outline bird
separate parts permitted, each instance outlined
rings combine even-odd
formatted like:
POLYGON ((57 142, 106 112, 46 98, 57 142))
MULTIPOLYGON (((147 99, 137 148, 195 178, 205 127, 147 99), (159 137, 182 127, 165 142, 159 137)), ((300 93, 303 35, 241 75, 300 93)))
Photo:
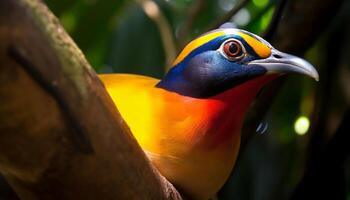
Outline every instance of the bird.
POLYGON ((174 61, 171 69, 160 80, 152 77, 130 74, 103 74, 99 76, 111 98, 139 144, 151 162, 167 180, 171 182, 182 194, 190 199, 208 199, 214 196, 227 180, 235 164, 240 145, 241 130, 245 114, 258 93, 265 84, 284 74, 292 72, 306 75, 318 80, 319 76, 317 71, 310 63, 303 59, 277 50, 261 37, 244 30, 233 28, 219 28, 201 35, 187 44, 174 61))

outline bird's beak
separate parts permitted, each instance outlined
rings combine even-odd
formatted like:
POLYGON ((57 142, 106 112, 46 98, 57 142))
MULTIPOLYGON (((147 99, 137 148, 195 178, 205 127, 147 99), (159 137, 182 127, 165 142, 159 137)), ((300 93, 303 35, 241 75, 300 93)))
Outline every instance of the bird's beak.
POLYGON ((268 58, 251 61, 249 64, 258 65, 264 67, 267 71, 269 73, 287 73, 292 72, 297 73, 304 74, 313 78, 317 81, 319 80, 319 76, 317 71, 316 70, 310 63, 303 59, 286 53, 281 52, 275 49, 271 49, 271 54, 268 58))

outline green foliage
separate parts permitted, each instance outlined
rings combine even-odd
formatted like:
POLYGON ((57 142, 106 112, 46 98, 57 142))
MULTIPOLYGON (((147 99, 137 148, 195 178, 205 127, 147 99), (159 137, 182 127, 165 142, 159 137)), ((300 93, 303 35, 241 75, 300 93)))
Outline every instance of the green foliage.
POLYGON ((164 73, 164 50, 160 39, 160 35, 156 25, 152 22, 138 5, 134 4, 126 8, 125 12, 119 19, 119 21, 113 33, 113 39, 111 43, 110 51, 107 55, 108 59, 108 66, 112 66, 113 71, 127 73, 135 73, 149 75, 159 77, 164 73))
POLYGON ((48 0, 46 3, 60 19, 63 25, 73 38, 78 45, 83 51, 92 65, 97 69, 105 62, 110 42, 112 38, 112 32, 115 26, 115 22, 119 13, 127 2, 123 0, 116 1, 112 0, 78 0, 73 2, 66 0, 48 0))
MULTIPOLYGON (((66 0, 47 0, 46 3, 60 19, 63 25, 83 51, 87 58, 96 70, 108 71, 140 73, 159 77, 164 73, 165 61, 165 56, 159 29, 152 19, 147 17, 137 1, 129 1, 121 0, 117 1, 109 0, 78 0, 73 2, 66 0)), ((219 1, 213 0, 205 1, 201 11, 195 17, 192 27, 185 38, 179 38, 175 37, 174 40, 184 39, 188 41, 199 35, 209 27, 214 21, 227 12, 227 9, 234 5, 236 1, 224 0, 219 1)), ((193 0, 170 0, 168 1, 157 1, 161 11, 165 16, 171 26, 174 36, 178 36, 178 32, 187 20, 188 14, 188 10, 193 4, 193 0)), ((273 4, 266 0, 262 1, 252 1, 245 9, 249 12, 250 22, 245 28, 256 33, 261 33, 266 27, 271 17, 272 11, 271 7, 273 4)))

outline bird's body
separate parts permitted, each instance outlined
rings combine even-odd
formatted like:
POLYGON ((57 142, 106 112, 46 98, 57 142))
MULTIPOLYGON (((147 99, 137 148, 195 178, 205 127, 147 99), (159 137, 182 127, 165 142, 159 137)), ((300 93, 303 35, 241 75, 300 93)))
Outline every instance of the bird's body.
POLYGON ((194 185, 198 188, 197 194, 188 194, 198 196, 205 196, 212 195, 221 187, 223 182, 227 179, 236 159, 240 143, 240 132, 243 116, 254 95, 263 84, 256 82, 249 82, 210 98, 203 99, 184 96, 155 87, 159 80, 148 77, 133 75, 119 74, 117 75, 101 75, 102 79, 106 85, 108 91, 124 119, 130 127, 132 132, 148 156, 160 171, 164 175, 173 183, 187 183, 191 185, 180 184, 183 190, 194 185))
POLYGON ((265 83, 276 77, 276 73, 266 74, 267 70, 255 63, 249 66, 244 62, 251 63, 255 60, 270 58, 272 47, 260 38, 243 31, 235 29, 221 30, 220 29, 199 37, 187 46, 174 62, 174 68, 161 80, 143 76, 123 74, 105 75, 100 76, 115 104, 142 148, 151 161, 166 178, 185 194, 194 199, 207 199, 215 194, 227 179, 235 163, 240 143, 240 132, 245 113, 257 93, 265 83), (231 59, 224 56, 228 48, 231 52, 239 48, 244 49, 244 56, 240 55, 231 59), (226 43, 230 44, 226 49, 226 43))

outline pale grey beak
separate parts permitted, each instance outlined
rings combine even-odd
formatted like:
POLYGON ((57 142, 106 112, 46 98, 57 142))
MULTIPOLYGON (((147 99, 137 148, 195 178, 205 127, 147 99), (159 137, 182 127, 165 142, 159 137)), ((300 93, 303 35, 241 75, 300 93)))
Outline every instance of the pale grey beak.
POLYGON ((249 64, 260 65, 258 66, 264 67, 267 71, 267 73, 288 73, 292 72, 302 74, 309 76, 313 78, 317 81, 319 80, 319 75, 315 68, 308 62, 305 60, 296 56, 281 52, 273 48, 271 54, 268 58, 251 61, 249 64))

